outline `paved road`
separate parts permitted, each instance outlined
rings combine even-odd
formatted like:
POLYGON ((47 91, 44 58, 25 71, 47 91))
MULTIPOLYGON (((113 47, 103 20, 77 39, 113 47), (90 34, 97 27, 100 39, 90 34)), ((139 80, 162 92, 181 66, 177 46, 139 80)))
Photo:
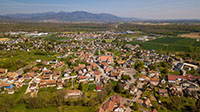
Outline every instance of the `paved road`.
POLYGON ((31 92, 30 87, 30 86, 35 79, 41 75, 42 75, 42 72, 40 73, 36 76, 30 81, 28 86, 24 94, 26 94, 30 92, 31 92))

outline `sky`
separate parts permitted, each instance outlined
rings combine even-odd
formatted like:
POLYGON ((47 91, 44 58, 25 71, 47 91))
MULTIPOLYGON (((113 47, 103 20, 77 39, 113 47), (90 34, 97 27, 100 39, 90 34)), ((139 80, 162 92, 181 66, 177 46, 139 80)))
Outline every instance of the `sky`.
POLYGON ((85 11, 95 13, 109 13, 117 16, 124 17, 133 17, 147 19, 200 19, 200 0, 0 0, 0 15, 6 14, 25 13, 33 13, 52 12, 67 11, 65 12, 80 11, 85 11))

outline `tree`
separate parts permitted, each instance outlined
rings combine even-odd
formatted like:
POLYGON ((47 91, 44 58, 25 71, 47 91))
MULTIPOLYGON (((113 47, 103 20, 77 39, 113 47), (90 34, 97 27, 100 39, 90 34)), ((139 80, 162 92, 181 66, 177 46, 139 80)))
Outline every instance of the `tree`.
POLYGON ((123 75, 121 78, 121 80, 130 80, 131 79, 129 75, 123 75))
POLYGON ((65 104, 64 103, 65 98, 64 100, 65 92, 65 90, 62 90, 60 91, 57 92, 56 102, 57 100, 57 105, 61 106, 61 105, 65 104))
POLYGON ((164 68, 161 72, 161 73, 168 74, 169 72, 170 71, 166 68, 164 68))
POLYGON ((82 90, 82 83, 79 83, 78 90, 82 90))
POLYGON ((144 63, 137 60, 135 63, 135 68, 136 70, 140 70, 144 67, 144 63))
POLYGON ((123 89, 123 85, 121 81, 118 81, 116 86, 114 87, 114 91, 118 93, 122 93, 123 89))
POLYGON ((140 106, 139 105, 137 102, 134 102, 132 107, 136 112, 138 110, 140 106))

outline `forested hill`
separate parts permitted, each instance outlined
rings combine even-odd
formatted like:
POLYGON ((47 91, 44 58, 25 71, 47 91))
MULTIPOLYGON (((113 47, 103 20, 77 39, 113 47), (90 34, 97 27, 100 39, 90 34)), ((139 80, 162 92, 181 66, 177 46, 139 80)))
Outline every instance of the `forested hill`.
POLYGON ((129 21, 133 21, 136 19, 134 18, 124 18, 109 14, 105 13, 102 13, 98 14, 92 13, 81 11, 77 11, 73 12, 51 12, 41 13, 23 14, 11 14, 3 15, 7 17, 19 19, 29 21, 46 22, 79 22, 116 22, 129 21))

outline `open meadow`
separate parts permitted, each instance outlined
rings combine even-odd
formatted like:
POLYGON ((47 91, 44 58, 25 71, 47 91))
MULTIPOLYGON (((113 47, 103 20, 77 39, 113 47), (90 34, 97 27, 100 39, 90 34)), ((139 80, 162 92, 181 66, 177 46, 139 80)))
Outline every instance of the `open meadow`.
POLYGON ((137 44, 142 45, 140 46, 144 49, 152 50, 151 49, 157 50, 170 51, 177 51, 190 52, 194 51, 196 52, 200 52, 200 42, 197 42, 196 39, 187 38, 173 37, 162 37, 164 38, 160 38, 153 40, 145 42, 141 42, 135 41, 129 42, 132 44, 137 44))

